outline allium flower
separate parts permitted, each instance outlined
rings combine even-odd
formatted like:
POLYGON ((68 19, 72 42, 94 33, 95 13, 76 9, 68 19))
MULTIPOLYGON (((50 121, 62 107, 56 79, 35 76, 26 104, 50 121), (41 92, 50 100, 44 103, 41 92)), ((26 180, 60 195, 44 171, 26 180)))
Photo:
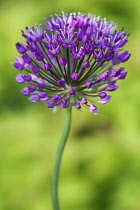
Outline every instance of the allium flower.
POLYGON ((22 36, 25 38, 26 44, 18 43, 16 45, 17 50, 22 56, 22 58, 15 58, 16 62, 12 65, 19 71, 25 72, 25 74, 18 74, 15 78, 17 82, 26 84, 26 87, 20 92, 24 95, 29 96, 29 100, 34 103, 39 101, 43 101, 49 109, 54 107, 63 108, 68 108, 73 106, 78 109, 81 109, 82 105, 88 108, 90 112, 96 114, 98 110, 95 104, 97 102, 103 104, 107 103, 111 97, 108 92, 116 90, 118 87, 116 83, 118 79, 124 79, 127 74, 122 67, 115 67, 119 64, 128 60, 130 56, 129 52, 122 49, 128 40, 128 36, 122 29, 119 32, 115 31, 117 24, 107 21, 106 18, 102 18, 88 14, 88 15, 77 13, 66 14, 62 11, 62 15, 51 16, 50 19, 45 18, 45 26, 38 25, 34 28, 26 27, 26 33, 22 32, 22 36))

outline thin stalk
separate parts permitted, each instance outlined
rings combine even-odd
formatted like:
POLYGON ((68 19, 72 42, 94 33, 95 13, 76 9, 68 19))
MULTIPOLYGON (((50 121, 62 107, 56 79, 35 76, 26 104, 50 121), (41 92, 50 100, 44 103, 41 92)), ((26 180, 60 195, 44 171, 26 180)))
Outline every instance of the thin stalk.
POLYGON ((58 196, 58 182, 60 166, 61 161, 62 157, 62 156, 67 139, 69 134, 71 121, 71 116, 72 108, 68 108, 67 110, 66 108, 66 115, 64 123, 64 127, 62 133, 57 150, 55 159, 54 164, 53 172, 52 177, 51 190, 52 194, 52 198, 53 210, 60 210, 58 196))

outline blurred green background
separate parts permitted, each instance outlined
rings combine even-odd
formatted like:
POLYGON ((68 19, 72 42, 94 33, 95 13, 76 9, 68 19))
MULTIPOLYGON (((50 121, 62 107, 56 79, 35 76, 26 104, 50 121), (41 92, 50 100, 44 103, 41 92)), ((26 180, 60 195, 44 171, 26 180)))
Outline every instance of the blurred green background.
POLYGON ((65 111, 59 110, 55 115, 45 107, 44 103, 34 104, 30 102, 19 92, 23 86, 15 82, 14 77, 18 73, 10 64, 18 54, 15 48, 15 43, 18 41, 24 42, 20 31, 27 26, 33 26, 37 23, 44 23, 43 17, 63 11, 70 13, 73 12, 91 13, 105 17, 109 20, 119 23, 119 30, 124 26, 127 33, 131 33, 128 44, 125 46, 125 50, 129 50, 132 54, 130 60, 124 65, 129 73, 126 80, 117 83, 121 86, 113 95, 113 97, 108 104, 99 106, 99 114, 95 116, 83 108, 81 112, 73 110, 72 128, 67 146, 64 154, 62 163, 59 189, 61 206, 61 210, 140 210, 140 101, 140 62, 139 53, 140 41, 139 37, 140 31, 140 1, 136 0, 77 0, 73 1, 63 0, 18 0, 4 0, 0 2, 0 66, 0 210, 51 210, 50 183, 53 162, 59 138, 62 130, 65 111))

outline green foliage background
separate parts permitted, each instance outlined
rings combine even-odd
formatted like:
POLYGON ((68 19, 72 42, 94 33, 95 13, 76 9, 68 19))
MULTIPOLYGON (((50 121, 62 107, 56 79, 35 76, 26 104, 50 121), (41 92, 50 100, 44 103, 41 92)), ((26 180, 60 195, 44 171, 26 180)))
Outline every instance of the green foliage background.
POLYGON ((14 57, 18 55, 15 49, 15 43, 18 41, 24 42, 20 32, 27 26, 33 26, 37 23, 43 23, 43 17, 63 11, 68 12, 79 12, 96 14, 118 23, 120 30, 124 25, 126 33, 131 33, 130 39, 125 49, 129 50, 132 54, 130 60, 124 65, 129 73, 126 80, 118 82, 121 87, 113 94, 113 97, 109 103, 103 106, 99 105, 99 113, 96 117, 83 108, 81 112, 73 109, 73 115, 71 132, 62 162, 59 191, 62 210, 140 210, 140 101, 140 58, 139 53, 140 41, 139 37, 140 31, 140 1, 136 0, 77 0, 73 1, 63 0, 6 0, 0 1, 0 105, 0 210, 51 210, 50 187, 51 172, 56 149, 63 125, 64 115, 64 110, 59 110, 55 115, 42 104, 31 104, 26 98, 20 94, 21 85, 15 82, 14 78, 17 72, 10 63, 14 61, 14 57))

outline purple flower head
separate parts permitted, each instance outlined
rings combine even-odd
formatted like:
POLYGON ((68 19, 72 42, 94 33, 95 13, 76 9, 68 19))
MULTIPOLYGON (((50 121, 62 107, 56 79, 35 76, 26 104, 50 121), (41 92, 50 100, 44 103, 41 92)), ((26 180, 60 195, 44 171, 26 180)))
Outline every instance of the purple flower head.
POLYGON ((39 83, 38 82, 37 87, 41 90, 46 88, 46 84, 44 83, 39 83))
POLYGON ((62 59, 61 57, 59 61, 60 65, 65 66, 67 63, 67 58, 66 57, 62 57, 62 59))
POLYGON ((44 69, 47 71, 50 71, 52 67, 53 66, 49 63, 45 63, 44 65, 44 69))
POLYGON ((22 71, 24 69, 24 65, 20 63, 14 63, 13 65, 17 70, 22 71))
POLYGON ((27 86, 20 92, 24 95, 29 96, 30 94, 29 100, 33 102, 43 101, 48 108, 68 108, 73 106, 80 110, 83 105, 88 108, 90 112, 96 114, 98 110, 95 103, 105 104, 110 100, 111 96, 107 95, 107 91, 114 91, 119 87, 116 84, 117 80, 121 80, 125 78, 127 74, 122 67, 117 68, 117 65, 127 61, 131 54, 127 51, 123 51, 124 47, 128 40, 128 36, 123 30, 117 31, 117 24, 107 21, 106 18, 97 17, 90 14, 86 15, 81 13, 73 13, 67 14, 63 12, 60 15, 50 16, 50 19, 45 19, 45 26, 40 25, 36 25, 36 27, 27 27, 25 32, 22 31, 22 35, 25 40, 25 44, 17 42, 16 47, 17 51, 21 54, 21 58, 15 58, 15 63, 12 65, 19 71, 26 71, 26 74, 18 74, 14 79, 19 83, 23 83, 27 86))
POLYGON ((75 105, 75 106, 77 109, 81 109, 81 106, 79 102, 78 101, 75 105))
POLYGON ((35 56, 38 61, 42 61, 44 58, 44 56, 42 52, 38 51, 36 51, 35 54, 35 56))
POLYGON ((31 80, 31 75, 24 75, 22 76, 23 78, 26 82, 30 82, 31 80))
POLYGON ((40 71, 40 67, 32 64, 31 63, 30 68, 33 73, 38 73, 40 71))
POLYGON ((75 72, 74 71, 70 77, 74 80, 78 80, 78 73, 75 72))
POLYGON ((90 66, 90 64, 88 60, 87 60, 83 62, 83 67, 85 68, 89 68, 90 66))
POLYGON ((52 101, 57 102, 61 101, 61 95, 59 94, 55 95, 51 98, 52 101))
POLYGON ((31 64, 30 63, 32 62, 32 58, 31 58, 26 54, 25 53, 22 57, 25 63, 31 64))
POLYGON ((40 101, 40 97, 37 95, 33 95, 31 96, 27 99, 34 103, 36 103, 40 101))
POLYGON ((106 97, 107 93, 106 95, 106 92, 99 92, 98 96, 102 99, 106 97))
POLYGON ((27 87, 29 91, 29 92, 33 92, 37 89, 36 88, 35 86, 30 86, 32 85, 28 86, 27 87))
POLYGON ((106 94, 105 92, 100 92, 100 94, 98 94, 100 98, 99 102, 100 104, 104 104, 108 102, 110 100, 111 96, 106 94))
POLYGON ((105 91, 113 91, 119 88, 119 86, 118 85, 110 84, 105 88, 105 91))
POLYGON ((17 74, 17 77, 16 75, 15 80, 19 83, 24 83, 25 81, 22 74, 17 74))
POLYGON ((67 103, 69 100, 69 98, 63 98, 60 100, 64 103, 67 103))
POLYGON ((31 42, 29 39, 30 43, 29 45, 28 43, 27 49, 31 52, 35 52, 40 49, 39 48, 39 47, 35 41, 34 43, 31 39, 31 42))
POLYGON ((68 91, 68 94, 71 95, 75 95, 75 89, 72 89, 68 91))
POLYGON ((24 54, 26 52, 27 48, 24 44, 18 42, 16 45, 16 47, 17 51, 21 54, 24 54))
POLYGON ((105 54, 105 60, 108 61, 112 60, 114 56, 114 52, 112 51, 108 52, 105 54))
POLYGON ((30 92, 26 86, 25 88, 24 88, 20 91, 23 95, 28 96, 30 95, 30 92))
POLYGON ((40 98, 46 98, 47 97, 47 93, 46 92, 42 92, 38 94, 40 98))
POLYGON ((53 101, 51 101, 47 103, 47 107, 50 108, 54 108, 55 104, 53 101))
POLYGON ((64 86, 66 82, 63 80, 57 80, 57 83, 59 87, 63 87, 64 86))
POLYGON ((90 104, 89 111, 95 114, 97 114, 98 109, 97 108, 94 104, 90 104))
POLYGON ((87 104, 87 99, 84 97, 83 97, 80 102, 82 104, 87 104))
POLYGON ((93 83, 94 82, 90 81, 85 83, 85 87, 89 89, 92 85, 93 83))
POLYGON ((103 73, 99 76, 99 78, 100 80, 105 81, 109 78, 109 72, 107 71, 103 73))
POLYGON ((118 58, 121 62, 126 62, 129 58, 131 55, 128 51, 125 51, 119 55, 118 58))
POLYGON ((65 103, 61 103, 60 105, 60 109, 65 108, 67 108, 67 104, 65 103))

